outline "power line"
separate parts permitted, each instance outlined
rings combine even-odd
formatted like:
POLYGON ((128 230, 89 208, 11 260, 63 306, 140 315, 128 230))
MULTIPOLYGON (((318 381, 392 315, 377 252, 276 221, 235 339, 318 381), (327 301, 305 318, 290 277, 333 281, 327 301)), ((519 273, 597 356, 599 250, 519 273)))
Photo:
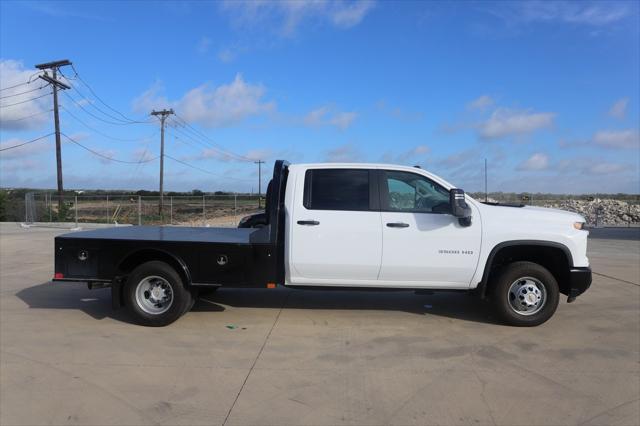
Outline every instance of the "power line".
MULTIPOLYGON (((220 177, 228 177, 231 179, 233 179, 245 181, 249 181, 251 179, 247 178, 237 178, 219 174, 214 174, 216 173, 206 171, 195 166, 189 165, 189 167, 192 167, 197 169, 198 170, 220 177)), ((200 148, 199 147, 194 145, 188 141, 182 138, 177 137, 174 133, 173 137, 176 140, 185 145, 190 147, 199 152, 201 152, 200 148)), ((165 156, 167 156, 166 153, 165 156)))
POLYGON ((72 88, 77 92, 80 97, 80 101, 78 103, 70 94, 66 95, 71 98, 77 105, 82 107, 82 109, 89 114, 99 119, 101 119, 94 115, 84 108, 84 104, 83 106, 80 102, 85 100, 85 102, 104 115, 117 121, 112 122, 102 119, 106 122, 110 124, 124 125, 125 124, 134 124, 123 120, 106 113, 102 110, 96 106, 94 104, 91 100, 87 98, 80 92, 74 87, 72 88))
POLYGON ((210 146, 211 144, 213 148, 218 150, 226 154, 231 157, 235 157, 236 159, 249 162, 253 162, 254 160, 244 156, 225 149, 217 145, 216 143, 203 133, 194 127, 190 124, 183 118, 176 113, 176 117, 183 123, 181 123, 185 130, 189 130, 193 133, 197 135, 201 138, 207 141, 210 146))
POLYGON ((133 179, 138 173, 141 168, 143 161, 146 156, 148 152, 149 144, 150 146, 151 141, 149 140, 150 141, 145 144, 144 149, 141 153, 140 157, 136 165, 133 169, 130 176, 129 175, 128 184, 132 183, 133 179))
POLYGON ((108 139, 124 142, 128 142, 145 141, 151 139, 157 132, 153 133, 153 134, 143 138, 127 139, 119 138, 111 136, 96 129, 85 122, 79 118, 68 109, 63 106, 60 107, 73 118, 84 126, 89 129, 108 139))
POLYGON ((224 154, 229 157, 239 160, 243 161, 252 162, 253 160, 249 158, 244 156, 225 149, 220 146, 203 133, 191 125, 184 119, 177 115, 176 116, 182 123, 177 124, 181 124, 185 131, 189 131, 193 134, 202 139, 204 139, 206 144, 212 148, 224 154))
POLYGON ((67 135, 61 132, 62 135, 70 141, 97 156, 101 157, 110 161, 126 164, 137 164, 149 162, 156 160, 159 157, 154 157, 154 158, 142 161, 128 161, 116 159, 103 154, 96 151, 83 145, 67 135))
POLYGON ((32 74, 27 81, 10 86, 4 87, 0 87, 0 91, 8 90, 11 89, 25 85, 27 85, 33 82, 33 77, 41 73, 39 71, 32 74))
POLYGON ((0 121, 4 123, 4 122, 8 122, 21 121, 30 118, 47 113, 54 111, 52 110, 54 109, 51 109, 47 110, 36 113, 23 117, 22 117, 15 119, 1 119, 0 117, 0 121))
POLYGON ((31 83, 31 81, 26 81, 28 82, 23 82, 12 86, 4 87, 0 88, 0 91, 8 90, 14 88, 19 87, 25 85, 27 85, 31 83))
POLYGON ((19 144, 0 149, 0 151, 4 151, 13 149, 18 148, 25 145, 33 143, 48 137, 56 133, 52 132, 48 134, 32 140, 19 144))
POLYGON ((82 100, 84 100, 91 106, 96 110, 108 117, 120 123, 125 124, 144 124, 152 122, 150 121, 140 121, 132 120, 128 119, 124 120, 107 112, 100 108, 85 95, 74 85, 71 89, 75 90, 82 100))
MULTIPOLYGON (((182 130, 176 125, 179 124, 174 122, 169 124, 174 130, 183 136, 189 139, 193 142, 197 144, 201 147, 205 149, 212 150, 219 154, 222 159, 237 160, 233 155, 218 148, 207 143, 201 139, 196 139, 192 134, 182 130)), ((180 139, 184 144, 188 141, 185 139, 180 139)), ((200 150, 200 149, 192 145, 190 145, 194 148, 200 150)), ((174 137, 178 137, 174 135, 174 137)))
MULTIPOLYGON (((87 109, 80 103, 74 99, 71 95, 66 92, 63 92, 64 95, 69 98, 72 102, 86 113, 96 119, 108 124, 115 125, 129 125, 136 124, 138 123, 128 122, 115 122, 103 119, 103 118, 98 116, 87 109)), ((91 102, 87 100, 89 103, 91 102)))
POLYGON ((120 118, 112 115, 106 112, 97 106, 86 96, 78 90, 76 86, 72 86, 73 90, 75 90, 80 97, 81 100, 85 100, 89 105, 107 117, 116 121, 123 124, 135 124, 136 122, 129 120, 123 120, 120 118))
POLYGON ((232 157, 204 142, 199 139, 195 139, 192 135, 183 131, 175 125, 178 123, 170 123, 169 125, 177 132, 183 136, 189 139, 200 146, 201 147, 207 149, 211 149, 217 152, 230 158, 232 158, 232 157))
MULTIPOLYGON (((73 70, 76 78, 92 93, 95 98, 105 106, 125 119, 125 120, 138 123, 141 123, 141 121, 131 119, 121 112, 116 109, 112 107, 103 100, 79 74, 74 66, 72 65, 73 70)), ((77 88, 73 88, 80 93, 77 88)), ((144 121, 147 122, 149 121, 144 121)))
POLYGON ((192 148, 200 153, 201 151, 200 147, 197 146, 193 144, 189 141, 180 137, 180 138, 174 134, 173 137, 174 139, 183 144, 187 146, 192 148))
POLYGON ((42 95, 22 101, 11 104, 5 105, 0 105, 0 108, 5 108, 21 104, 29 102, 42 98, 51 94, 53 93, 51 92, 49 92, 42 95))
POLYGON ((231 152, 226 151, 211 144, 202 139, 201 137, 196 134, 192 133, 187 133, 187 128, 179 123, 175 122, 172 122, 172 127, 178 132, 182 135, 201 145, 204 149, 211 149, 215 151, 228 159, 232 159, 249 162, 249 161, 253 162, 254 161, 247 158, 231 152), (182 130, 177 126, 181 126, 183 130, 182 130), (197 136, 200 139, 196 139, 197 136))
POLYGON ((47 85, 43 85, 37 88, 22 92, 4 96, 0 97, 0 99, 3 99, 18 96, 36 91, 40 90, 43 88, 48 86, 48 83, 47 85))
POLYGON ((168 155, 169 154, 164 154, 165 157, 184 165, 207 174, 219 177, 237 180, 242 181, 248 181, 252 179, 244 178, 238 178, 226 175, 220 175, 198 167, 168 155))

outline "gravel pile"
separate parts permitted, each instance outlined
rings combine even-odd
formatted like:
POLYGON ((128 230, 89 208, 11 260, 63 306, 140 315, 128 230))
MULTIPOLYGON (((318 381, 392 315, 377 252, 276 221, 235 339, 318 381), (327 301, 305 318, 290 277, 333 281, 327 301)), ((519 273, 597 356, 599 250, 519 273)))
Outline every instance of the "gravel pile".
POLYGON ((631 204, 624 201, 609 199, 596 199, 592 201, 580 200, 566 200, 550 202, 543 205, 543 207, 555 208, 574 212, 578 213, 585 217, 588 224, 595 225, 626 225, 630 223, 640 224, 640 205, 636 204, 631 204))

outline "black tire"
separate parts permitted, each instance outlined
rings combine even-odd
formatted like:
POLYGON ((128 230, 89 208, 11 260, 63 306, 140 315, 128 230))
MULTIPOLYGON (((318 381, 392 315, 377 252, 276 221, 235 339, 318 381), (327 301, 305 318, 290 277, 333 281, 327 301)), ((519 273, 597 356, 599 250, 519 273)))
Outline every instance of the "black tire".
POLYGON ((517 261, 502 268, 493 284, 491 295, 494 306, 499 316, 508 324, 514 326, 536 326, 542 324, 552 317, 556 310, 559 302, 559 286, 554 276, 544 267, 536 263, 524 261, 517 261), (541 301, 535 301, 539 296, 541 301), (528 314, 525 309, 529 309, 528 314))
POLYGON ((185 287, 183 281, 177 272, 169 265, 160 261, 151 261, 140 265, 130 274, 125 285, 124 290, 125 305, 129 313, 136 323, 141 325, 154 327, 165 326, 174 322, 183 314, 192 303, 193 299, 190 293, 185 287), (149 312, 149 301, 145 302, 143 298, 150 299, 146 291, 141 297, 141 302, 138 302, 136 295, 139 285, 142 285, 143 281, 152 277, 158 277, 151 281, 156 283, 161 282, 166 287, 168 284, 171 297, 171 303, 167 303, 168 307, 165 311, 156 313, 149 312))
POLYGON ((199 293, 198 289, 191 287, 188 292, 190 298, 190 302, 186 305, 184 313, 191 311, 191 310, 197 301, 199 297, 199 293))

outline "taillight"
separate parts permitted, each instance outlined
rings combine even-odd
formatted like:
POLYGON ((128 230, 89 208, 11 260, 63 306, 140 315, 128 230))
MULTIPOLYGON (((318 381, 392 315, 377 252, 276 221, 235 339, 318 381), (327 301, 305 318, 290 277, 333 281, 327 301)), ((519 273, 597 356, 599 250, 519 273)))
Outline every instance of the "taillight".
POLYGON ((64 278, 63 273, 57 272, 54 275, 54 279, 60 279, 64 278))

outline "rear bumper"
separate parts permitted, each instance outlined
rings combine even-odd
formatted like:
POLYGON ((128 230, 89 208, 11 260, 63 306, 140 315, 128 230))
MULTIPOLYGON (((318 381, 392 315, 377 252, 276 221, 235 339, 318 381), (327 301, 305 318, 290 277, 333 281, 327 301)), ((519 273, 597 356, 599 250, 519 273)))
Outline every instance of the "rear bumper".
POLYGON ((575 300, 575 298, 585 292, 590 286, 592 282, 592 273, 591 268, 587 267, 581 267, 579 268, 574 268, 570 269, 569 274, 569 284, 568 301, 569 303, 575 300))

